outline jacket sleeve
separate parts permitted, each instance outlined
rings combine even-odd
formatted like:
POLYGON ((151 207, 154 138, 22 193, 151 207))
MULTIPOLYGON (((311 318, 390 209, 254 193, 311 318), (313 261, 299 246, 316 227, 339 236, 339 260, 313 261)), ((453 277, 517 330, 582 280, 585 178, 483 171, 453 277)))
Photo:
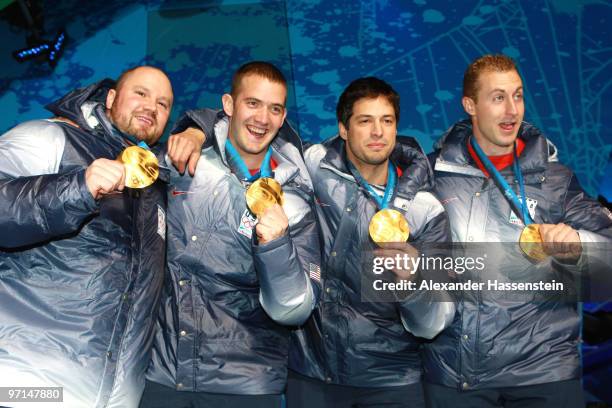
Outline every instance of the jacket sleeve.
POLYGON ((598 202, 587 195, 580 186, 575 175, 571 173, 563 205, 563 216, 561 221, 577 230, 582 246, 582 253, 576 264, 569 264, 553 259, 553 265, 561 266, 563 270, 579 275, 586 279, 581 282, 583 294, 586 298, 591 296, 594 300, 607 298, 607 295, 601 296, 595 293, 609 293, 610 287, 609 275, 612 262, 612 252, 609 247, 612 242, 612 213, 598 202))
POLYGON ((585 243, 594 242, 612 242, 612 216, 608 210, 595 200, 589 197, 581 188, 575 175, 571 173, 571 178, 569 182, 567 191, 564 202, 564 213, 563 222, 569 225, 578 231, 581 241, 585 243))
MULTIPOLYGON (((449 294, 439 291, 416 291, 398 304, 400 316, 405 329, 417 337, 431 339, 441 332, 452 323, 456 310, 454 302, 449 294)), ((426 256, 444 256, 444 250, 437 248, 435 244, 450 242, 450 227, 447 216, 439 202, 432 209, 435 215, 427 223, 425 228, 413 243, 422 249, 418 252, 426 256)), ((436 272, 446 274, 445 270, 436 272)))
POLYGON ((31 122, 21 125, 0 137, 0 204, 0 225, 2 229, 0 236, 0 248, 14 248, 34 244, 76 231, 98 206, 86 186, 84 178, 85 170, 79 169, 63 174, 37 174, 48 172, 57 171, 63 150, 63 139, 58 137, 57 126, 51 123, 41 126, 41 123, 31 122), (37 143, 32 143, 33 138, 37 143))
POLYGON ((286 235, 270 242, 260 245, 253 244, 253 256, 260 283, 260 301, 264 309, 272 319, 281 324, 295 326, 305 322, 316 305, 320 290, 320 246, 318 229, 313 212, 309 210, 299 223, 289 230, 286 235))

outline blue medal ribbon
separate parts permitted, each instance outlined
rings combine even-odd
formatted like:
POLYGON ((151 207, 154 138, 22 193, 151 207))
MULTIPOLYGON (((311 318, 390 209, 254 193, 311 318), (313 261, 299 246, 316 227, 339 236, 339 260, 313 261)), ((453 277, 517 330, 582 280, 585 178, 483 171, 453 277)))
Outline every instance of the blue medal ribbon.
POLYGON ((518 159, 516 142, 515 140, 513 151, 514 158, 513 161, 513 170, 518 182, 521 196, 521 200, 515 193, 507 182, 482 150, 474 137, 470 137, 470 142, 478 157, 488 172, 494 179, 503 193, 507 200, 511 202, 515 208, 520 209, 522 217, 522 220, 525 226, 532 224, 534 222, 529 215, 525 192, 524 182, 518 159))
POLYGON ((271 164, 272 150, 271 146, 269 146, 263 160, 259 171, 255 175, 251 175, 247 166, 242 158, 229 139, 227 137, 225 145, 226 152, 228 153, 228 161, 230 165, 236 172, 239 179, 249 182, 253 182, 260 178, 272 177, 271 164))
POLYGON ((373 199, 380 210, 388 208, 394 194, 398 179, 396 169, 391 160, 388 160, 388 175, 384 195, 381 197, 361 175, 355 166, 347 159, 347 167, 359 185, 363 187, 371 198, 373 199))

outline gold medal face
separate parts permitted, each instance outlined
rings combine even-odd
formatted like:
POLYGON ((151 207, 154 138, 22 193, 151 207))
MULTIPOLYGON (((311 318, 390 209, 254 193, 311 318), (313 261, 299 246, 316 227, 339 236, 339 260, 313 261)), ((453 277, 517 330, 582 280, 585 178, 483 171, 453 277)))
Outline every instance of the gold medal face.
POLYGON ((369 225, 369 233, 373 241, 377 243, 402 242, 406 242, 409 237, 409 225, 403 214, 396 210, 390 209, 384 209, 377 212, 372 218, 369 225))
POLYGON ((149 186, 155 182, 159 174, 159 168, 158 161, 154 154, 150 151, 138 146, 130 146, 123 150, 123 152, 119 155, 118 160, 124 164, 126 171, 125 185, 130 188, 141 189, 149 186))
POLYGON ((531 224, 526 226, 521 233, 519 240, 519 246, 523 253, 532 260, 538 262, 545 260, 548 256, 543 249, 542 238, 539 231, 539 224, 531 224))
POLYGON ((266 177, 264 178, 260 178, 250 185, 246 192, 246 199, 247 205, 251 212, 259 218, 264 213, 266 209, 276 204, 283 205, 283 192, 280 184, 273 178, 266 177))

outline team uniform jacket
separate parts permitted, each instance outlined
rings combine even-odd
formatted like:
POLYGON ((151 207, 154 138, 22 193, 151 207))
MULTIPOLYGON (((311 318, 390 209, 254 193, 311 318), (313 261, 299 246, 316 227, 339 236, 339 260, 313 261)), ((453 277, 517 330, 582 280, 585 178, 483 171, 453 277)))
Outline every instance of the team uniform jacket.
POLYGON ((163 279, 165 244, 166 183, 159 180, 152 186, 130 195, 126 192, 108 195, 95 201, 85 184, 85 169, 94 160, 100 158, 115 159, 128 144, 106 117, 103 105, 96 103, 104 99, 109 83, 105 82, 74 91, 47 108, 56 115, 70 119, 78 125, 44 120, 26 122, 12 129, 0 138, 0 306, 0 386, 63 386, 64 407, 137 407, 142 391, 154 333, 154 311, 157 307, 163 279))
MULTIPOLYGON (((462 389, 476 389, 531 385, 580 378, 579 335, 579 319, 575 303, 550 300, 530 302, 511 297, 489 296, 483 300, 465 297, 458 304, 458 315, 453 324, 426 348, 425 359, 426 381, 462 389)), ((462 121, 454 125, 438 143, 438 149, 431 157, 435 164, 436 182, 435 192, 444 204, 450 220, 454 242, 517 242, 524 226, 514 213, 493 179, 486 178, 473 161, 466 147, 473 130, 469 121, 462 121)), ((582 242, 609 242, 612 237, 612 218, 608 212, 584 193, 572 171, 557 161, 556 148, 532 125, 523 123, 518 135, 526 142, 519 161, 525 184, 525 194, 535 223, 565 223, 577 230, 582 242)), ((517 272, 529 261, 509 251, 504 260, 504 265, 511 265, 517 272)), ((516 187, 515 177, 511 166, 500 172, 510 185, 516 187)))
MULTIPOLYGON (((357 183, 347 168, 344 140, 337 136, 321 144, 314 145, 306 151, 306 163, 313 179, 324 248, 324 289, 320 304, 306 324, 294 334, 290 358, 290 368, 304 375, 330 383, 363 387, 384 387, 405 385, 421 381, 421 362, 418 352, 421 341, 414 336, 432 338, 452 321, 455 312, 454 303, 429 301, 424 297, 416 298, 412 297, 400 302, 366 302, 361 299, 362 275, 366 273, 360 262, 364 251, 373 249, 368 233, 368 225, 377 208, 374 203, 357 183)), ((391 159, 404 172, 398 180, 397 190, 391 206, 404 214, 410 227, 410 243, 417 244, 448 241, 450 233, 447 219, 441 204, 429 191, 432 187, 432 171, 425 155, 413 138, 399 137, 391 159)))
POLYGON ((289 227, 286 235, 264 244, 257 244, 254 230, 255 220, 246 207, 245 192, 246 185, 231 170, 226 159, 224 146, 228 133, 228 118, 209 110, 187 112, 187 117, 201 127, 209 137, 198 164, 195 176, 172 174, 169 196, 168 265, 168 278, 164 288, 159 329, 148 379, 178 390, 234 394, 278 394, 283 392, 286 382, 290 327, 303 323, 309 316, 316 302, 319 290, 316 274, 320 264, 319 236, 312 207, 312 185, 298 147, 288 141, 287 132, 294 132, 287 126, 283 127, 271 144, 273 151, 272 157, 278 165, 274 170, 274 177, 281 185, 284 192, 283 208, 289 220, 289 227))

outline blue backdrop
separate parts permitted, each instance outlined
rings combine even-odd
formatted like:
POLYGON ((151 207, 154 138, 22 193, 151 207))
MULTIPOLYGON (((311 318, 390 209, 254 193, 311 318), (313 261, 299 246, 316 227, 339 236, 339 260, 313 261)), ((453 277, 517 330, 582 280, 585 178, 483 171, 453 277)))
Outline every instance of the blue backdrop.
MULTIPOLYGON (((254 59, 270 60, 280 66, 290 81, 289 118, 297 126, 303 138, 316 141, 336 134, 335 106, 340 92, 353 78, 373 74, 390 82, 401 93, 400 133, 417 137, 427 152, 448 126, 465 116, 460 105, 462 73, 469 62, 484 53, 504 53, 517 60, 526 88, 526 119, 536 124, 559 147, 561 160, 574 169, 585 189, 593 195, 603 191, 612 200, 612 165, 608 166, 612 145, 612 116, 610 112, 612 89, 612 3, 598 0, 470 0, 272 1, 168 1, 154 0, 131 3, 117 0, 91 1, 72 0, 46 3, 44 11, 45 38, 50 39, 63 27, 68 35, 65 53, 55 69, 36 63, 19 64, 10 57, 11 51, 25 46, 26 31, 0 19, 0 47, 3 74, 0 79, 0 133, 25 120, 49 116, 42 106, 71 90, 106 77, 115 77, 127 67, 145 63, 158 66, 170 73, 176 97, 173 119, 183 110, 198 107, 220 107, 220 95, 228 90, 232 72, 242 63, 254 59)), ((605 383, 610 376, 611 345, 586 350, 585 381, 591 391, 602 396, 611 392, 605 383)))

